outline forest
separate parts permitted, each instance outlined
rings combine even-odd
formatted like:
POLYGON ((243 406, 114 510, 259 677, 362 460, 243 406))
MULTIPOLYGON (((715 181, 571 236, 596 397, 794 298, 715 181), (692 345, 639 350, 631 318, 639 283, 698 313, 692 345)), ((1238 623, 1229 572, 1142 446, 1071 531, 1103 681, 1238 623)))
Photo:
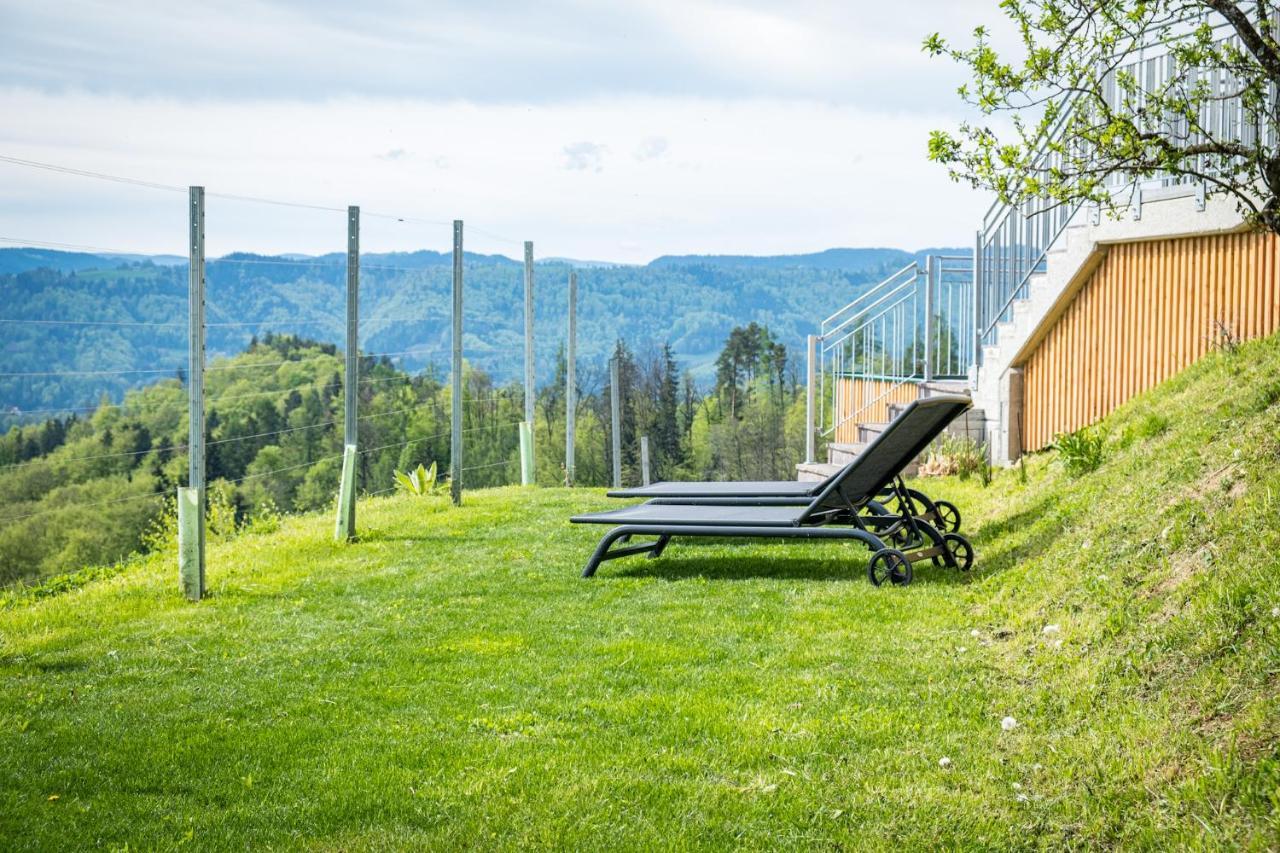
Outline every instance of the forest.
MULTIPOLYGON (((105 398, 95 409, 10 428, 0 439, 0 585, 31 581, 158 547, 171 535, 174 488, 186 482, 187 397, 181 370, 126 393, 119 403, 105 398)), ((333 344, 292 335, 253 337, 241 354, 213 359, 206 369, 206 461, 211 535, 229 535, 240 528, 270 526, 284 513, 325 509, 334 503, 341 463, 344 396, 342 355, 333 344)), ((631 346, 617 338, 606 356, 618 359, 623 478, 627 484, 639 483, 640 438, 649 437, 654 479, 791 479, 803 448, 803 394, 789 350, 762 324, 733 327, 714 361, 714 382, 704 387, 680 363, 671 344, 631 346)), ((359 366, 359 489, 369 495, 395 489, 394 471, 436 463, 442 473, 449 471, 451 394, 444 365, 436 360, 410 374, 384 356, 364 356, 359 366)), ((523 418, 523 388, 514 378, 500 383, 488 372, 468 362, 463 381, 464 489, 519 482, 517 425, 523 418)), ((607 486, 612 471, 607 358, 577 360, 576 485, 607 486)), ((535 411, 536 478, 540 486, 564 483, 566 362, 562 350, 552 359, 553 375, 538 387, 535 411)))
MULTIPOLYGON (((92 414, 103 395, 118 403, 125 392, 177 374, 186 361, 187 273, 183 258, 114 258, 38 249, 0 249, 0 289, 8 296, 1 310, 0 429, 71 413, 92 414)), ((645 266, 600 266, 578 269, 578 354, 587 364, 606 358, 618 338, 643 347, 649 342, 669 342, 673 354, 704 388, 714 381, 719 348, 734 327, 755 321, 793 353, 803 353, 804 336, 815 331, 819 320, 916 255, 894 249, 844 249, 807 256, 769 258, 663 257, 645 266)), ((207 262, 207 339, 210 355, 233 356, 267 333, 292 333, 317 342, 339 344, 344 340, 345 257, 260 256, 236 253, 207 262)), ((398 366, 413 373, 442 358, 449 345, 451 259, 446 253, 421 251, 361 256, 360 343, 366 353, 385 353, 398 366)), ((523 276, 521 264, 500 255, 465 255, 464 350, 468 362, 501 384, 522 374, 523 276)), ((539 382, 551 382, 565 331, 569 262, 548 260, 535 264, 535 333, 539 382)))

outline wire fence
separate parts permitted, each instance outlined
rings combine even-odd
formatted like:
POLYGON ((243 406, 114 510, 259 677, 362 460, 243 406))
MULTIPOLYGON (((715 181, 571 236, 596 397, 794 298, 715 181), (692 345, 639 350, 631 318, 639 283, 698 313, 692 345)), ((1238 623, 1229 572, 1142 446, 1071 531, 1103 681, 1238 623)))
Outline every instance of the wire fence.
MULTIPOLYGON (((422 462, 440 462, 443 477, 479 487, 520 482, 519 438, 523 393, 465 381, 457 427, 447 375, 458 368, 449 340, 454 333, 438 314, 413 310, 414 299, 449 275, 445 252, 422 252, 423 226, 452 227, 452 220, 367 210, 358 213, 389 242, 401 241, 405 248, 374 255, 342 253, 341 234, 351 211, 346 207, 234 193, 206 192, 201 212, 200 249, 148 254, 86 240, 0 236, 0 244, 87 254, 100 259, 62 268, 47 292, 85 294, 94 303, 91 317, 81 296, 45 299, 37 283, 29 285, 40 298, 11 305, 0 320, 0 333, 20 336, 28 355, 0 373, 0 422, 18 426, 11 445, 0 443, 0 476, 21 476, 34 487, 27 501, 9 500, 15 512, 0 513, 0 550, 7 530, 42 517, 96 512, 111 506, 169 499, 187 483, 194 453, 210 487, 233 490, 237 512, 252 516, 263 490, 292 502, 284 510, 325 506, 339 489, 346 444, 354 444, 354 493, 371 497, 396 491, 391 471, 422 462), (261 256, 235 251, 212 258, 204 255, 204 224, 225 221, 244 204, 274 209, 263 233, 330 242, 333 256, 261 256), (346 365, 348 317, 340 305, 352 260, 358 262, 361 316, 354 320, 357 372, 346 365), (191 279, 194 265, 201 264, 202 319, 192 326, 191 279), (145 489, 144 493, 86 500, 107 478, 115 489, 145 489), (194 327, 208 347, 199 362, 184 357, 194 327), (187 415, 198 408, 205 429, 189 430, 187 415), (463 450, 456 460, 450 448, 460 438, 463 450)), ((175 205, 191 199, 189 187, 1 155, 0 164, 163 194, 167 218, 188 218, 175 205)), ((488 229, 470 228, 490 241, 520 248, 522 242, 488 229)))

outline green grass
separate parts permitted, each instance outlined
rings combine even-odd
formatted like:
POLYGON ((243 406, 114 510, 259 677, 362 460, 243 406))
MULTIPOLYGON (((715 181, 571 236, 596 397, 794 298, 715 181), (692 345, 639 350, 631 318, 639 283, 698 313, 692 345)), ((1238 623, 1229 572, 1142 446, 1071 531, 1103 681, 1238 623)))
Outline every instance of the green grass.
POLYGON ((212 596, 197 606, 179 600, 171 557, 152 557, 46 596, 20 595, 0 610, 0 848, 116 847, 501 848, 888 848, 1274 847, 1280 840, 1280 512, 1280 340, 1213 357, 1108 419, 1106 456, 1099 470, 1072 480, 1050 453, 1030 460, 1026 486, 1015 471, 999 472, 992 486, 933 480, 924 487, 961 505, 979 557, 970 576, 922 567, 910 588, 872 588, 864 578, 866 552, 855 545, 674 542, 662 559, 613 561, 591 582, 577 576, 600 530, 569 527, 568 514, 610 504, 598 491, 503 489, 471 494, 460 511, 437 498, 377 498, 361 505, 362 542, 334 545, 328 515, 287 519, 278 531, 213 545, 208 556, 212 596))

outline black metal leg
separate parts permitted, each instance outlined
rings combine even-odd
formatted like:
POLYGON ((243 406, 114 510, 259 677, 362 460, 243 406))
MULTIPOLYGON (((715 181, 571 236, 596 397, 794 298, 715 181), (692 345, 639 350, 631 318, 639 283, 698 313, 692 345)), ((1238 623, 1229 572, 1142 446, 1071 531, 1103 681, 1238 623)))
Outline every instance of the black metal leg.
POLYGON ((582 577, 587 578, 592 577, 602 562, 642 553, 648 554, 652 558, 659 557, 671 538, 671 534, 659 534, 657 541, 628 544, 624 547, 612 548, 616 544, 622 545, 629 542, 633 536, 653 532, 630 526, 621 526, 606 533, 597 546, 582 573, 582 577))
POLYGON ((662 535, 658 539, 653 548, 648 555, 650 559, 656 559, 660 557, 672 538, 670 535, 662 535))

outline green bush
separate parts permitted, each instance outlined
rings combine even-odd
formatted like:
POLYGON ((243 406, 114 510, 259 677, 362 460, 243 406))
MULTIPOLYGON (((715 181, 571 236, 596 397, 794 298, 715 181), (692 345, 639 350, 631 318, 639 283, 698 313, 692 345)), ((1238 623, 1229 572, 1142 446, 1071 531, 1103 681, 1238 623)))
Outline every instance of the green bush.
POLYGON ((1095 427, 1086 427, 1072 433, 1061 433, 1055 439, 1054 445, 1059 452, 1061 460, 1067 473, 1073 477, 1078 477, 1096 470, 1102 463, 1105 456, 1106 434, 1102 429, 1095 427))

